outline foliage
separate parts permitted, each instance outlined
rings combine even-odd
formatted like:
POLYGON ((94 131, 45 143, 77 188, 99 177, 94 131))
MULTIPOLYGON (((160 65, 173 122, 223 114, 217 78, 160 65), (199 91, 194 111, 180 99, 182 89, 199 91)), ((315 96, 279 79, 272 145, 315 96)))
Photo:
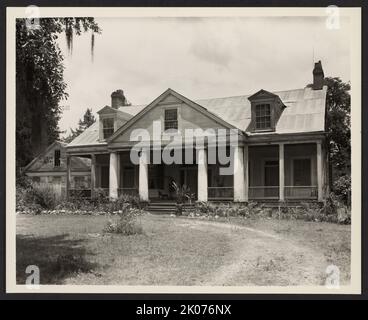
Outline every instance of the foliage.
POLYGON ((309 202, 302 203, 298 206, 291 206, 267 207, 263 204, 259 204, 255 202, 241 203, 231 203, 197 202, 192 213, 189 215, 216 219, 221 218, 237 217, 250 218, 259 218, 290 219, 295 219, 318 222, 330 222, 344 224, 349 224, 351 221, 351 215, 350 211, 340 200, 337 196, 332 193, 331 194, 325 203, 309 202))
POLYGON ((339 177, 333 182, 333 186, 334 194, 338 196, 345 205, 350 206, 351 204, 351 176, 349 175, 343 175, 339 177))
MULTIPOLYGON (((351 141, 350 126, 351 123, 350 118, 351 100, 349 92, 351 88, 349 83, 345 83, 339 78, 333 78, 327 77, 325 79, 325 83, 328 87, 327 94, 327 101, 326 124, 330 163, 334 175, 338 176, 346 174, 350 174, 351 141)), ((332 181, 335 180, 335 177, 331 177, 332 181)))
POLYGON ((197 202, 194 209, 194 213, 197 215, 201 215, 213 217, 225 217, 236 216, 249 217, 255 209, 257 204, 253 202, 249 202, 248 204, 242 203, 232 203, 234 202, 227 203, 223 203, 201 202, 197 202))
POLYGON ((178 204, 180 204, 184 203, 185 198, 186 199, 191 203, 192 199, 196 198, 194 193, 191 193, 190 188, 186 185, 184 183, 184 185, 180 187, 175 181, 171 181, 171 186, 174 191, 176 195, 176 200, 178 204))
POLYGON ((64 67, 63 62, 64 58, 57 42, 60 34, 66 33, 68 45, 71 45, 73 32, 77 35, 90 30, 99 34, 100 30, 93 18, 41 18, 39 28, 32 30, 27 28, 25 19, 16 19, 16 26, 16 145, 17 167, 23 167, 47 146, 57 139, 59 135, 58 123, 61 113, 60 100, 67 99, 66 84, 63 78, 64 67))
POLYGON ((18 186, 16 190, 16 211, 34 212, 36 214, 40 213, 44 209, 49 210, 55 208, 56 204, 60 202, 61 198, 57 196, 53 188, 50 186, 42 184, 34 184, 28 181, 29 182, 22 181, 26 185, 22 186, 18 186))
POLYGON ((129 204, 125 204, 119 212, 119 219, 115 222, 111 219, 109 219, 103 231, 106 233, 116 233, 124 235, 129 235, 142 234, 143 230, 141 224, 137 224, 137 217, 143 213, 140 209, 132 208, 129 204))
POLYGON ((96 120, 92 112, 92 109, 87 108, 82 120, 81 118, 78 123, 78 126, 74 131, 71 127, 71 132, 64 140, 64 142, 69 143, 73 140, 83 132, 89 127, 96 122, 96 120))
POLYGON ((33 184, 29 178, 22 177, 16 187, 16 208, 17 212, 35 214, 43 213, 50 214, 118 214, 127 206, 133 209, 139 210, 143 212, 146 203, 142 203, 138 197, 130 195, 123 194, 115 201, 111 201, 102 190, 96 190, 95 197, 94 199, 86 198, 76 191, 73 196, 68 200, 63 197, 56 196, 53 187, 45 184, 33 184))

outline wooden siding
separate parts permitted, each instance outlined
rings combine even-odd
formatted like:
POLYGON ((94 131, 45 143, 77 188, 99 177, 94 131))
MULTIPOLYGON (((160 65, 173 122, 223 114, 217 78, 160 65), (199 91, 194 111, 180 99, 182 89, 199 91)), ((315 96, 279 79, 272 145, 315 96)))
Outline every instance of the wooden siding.
POLYGON ((113 141, 113 144, 126 143, 130 141, 131 132, 135 129, 147 129, 151 137, 153 136, 153 121, 160 121, 162 131, 164 128, 164 110, 168 108, 178 108, 178 113, 179 129, 184 136, 184 129, 214 129, 225 128, 225 127, 201 113, 193 109, 193 108, 179 100, 173 96, 168 96, 136 122, 129 128, 113 141))

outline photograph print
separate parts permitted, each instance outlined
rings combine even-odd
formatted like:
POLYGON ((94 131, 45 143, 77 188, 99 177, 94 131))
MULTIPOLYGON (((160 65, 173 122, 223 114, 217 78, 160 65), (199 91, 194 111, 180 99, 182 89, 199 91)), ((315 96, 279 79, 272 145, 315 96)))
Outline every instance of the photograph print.
POLYGON ((8 42, 10 79, 7 89, 11 97, 8 116, 14 123, 8 131, 14 138, 8 174, 14 183, 7 195, 8 241, 7 290, 14 292, 108 292, 113 285, 115 292, 297 293, 360 293, 360 159, 352 160, 360 151, 360 111, 359 89, 360 55, 360 11, 353 8, 297 8, 293 11, 242 8, 217 11, 210 8, 174 9, 167 11, 117 8, 102 12, 89 8, 47 8, 31 6, 8 9, 8 33, 15 32, 8 42))

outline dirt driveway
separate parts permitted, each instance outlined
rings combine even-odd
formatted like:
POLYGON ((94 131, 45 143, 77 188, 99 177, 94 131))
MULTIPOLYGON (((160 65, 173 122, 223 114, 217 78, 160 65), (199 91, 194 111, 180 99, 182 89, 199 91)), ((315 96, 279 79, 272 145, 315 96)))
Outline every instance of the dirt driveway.
POLYGON ((193 220, 187 220, 176 224, 180 227, 199 230, 203 232, 209 232, 216 236, 223 236, 227 237, 230 243, 231 251, 228 253, 225 264, 202 280, 197 284, 202 285, 236 285, 242 283, 262 285, 266 285, 270 283, 280 285, 313 285, 322 284, 325 277, 325 270, 329 263, 323 253, 295 243, 289 239, 282 236, 248 227, 230 224, 193 220))

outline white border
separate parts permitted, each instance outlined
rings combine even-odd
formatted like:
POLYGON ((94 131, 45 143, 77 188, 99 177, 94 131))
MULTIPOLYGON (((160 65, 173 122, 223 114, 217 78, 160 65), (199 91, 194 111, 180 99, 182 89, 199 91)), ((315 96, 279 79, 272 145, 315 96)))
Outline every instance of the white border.
MULTIPOLYGON (((231 286, 225 287, 212 286, 115 286, 73 285, 41 285, 38 290, 27 289, 25 285, 16 285, 15 243, 16 229, 15 200, 15 76, 15 18, 26 17, 25 8, 19 8, 7 7, 7 66, 6 133, 7 137, 6 146, 7 161, 6 166, 6 236, 6 293, 13 293, 154 293, 259 293, 342 294, 361 294, 361 147, 361 8, 340 8, 340 15, 350 16, 352 40, 350 44, 351 60, 351 89, 352 123, 351 137, 352 145, 352 219, 351 258, 351 284, 337 289, 329 289, 323 286, 297 286, 293 287, 269 286, 231 286)), ((40 7, 40 17, 92 16, 96 17, 257 17, 304 16, 326 16, 326 8, 84 8, 69 7, 59 8, 40 7)))

